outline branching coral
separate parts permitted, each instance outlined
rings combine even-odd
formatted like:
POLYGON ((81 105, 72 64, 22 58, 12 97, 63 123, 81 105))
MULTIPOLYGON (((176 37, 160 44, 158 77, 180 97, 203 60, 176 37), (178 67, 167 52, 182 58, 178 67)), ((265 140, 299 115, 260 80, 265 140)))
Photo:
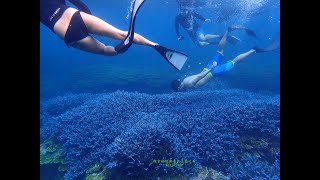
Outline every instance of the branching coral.
POLYGON ((88 94, 76 95, 70 95, 64 98, 72 100, 58 100, 42 102, 42 113, 46 123, 41 128, 41 138, 54 140, 61 144, 68 163, 68 170, 65 176, 66 179, 72 179, 81 175, 98 161, 109 168, 117 168, 129 177, 140 177, 147 179, 152 177, 184 174, 192 177, 200 170, 202 165, 209 166, 220 171, 224 171, 234 163, 235 155, 239 146, 239 135, 246 133, 258 133, 279 138, 280 105, 279 96, 265 96, 235 89, 230 90, 192 91, 179 93, 152 95, 119 91, 113 93, 93 95, 88 94), (179 166, 169 167, 162 163, 155 164, 153 160, 176 160, 174 159, 194 161, 193 165, 189 163, 179 166), (70 101, 75 100, 75 105, 70 101))
POLYGON ((250 154, 246 154, 240 162, 234 164, 227 169, 228 173, 231 177, 231 178, 236 180, 249 179, 269 179, 276 180, 280 179, 280 163, 279 159, 276 159, 273 164, 271 164, 265 161, 261 161, 257 156, 250 154))

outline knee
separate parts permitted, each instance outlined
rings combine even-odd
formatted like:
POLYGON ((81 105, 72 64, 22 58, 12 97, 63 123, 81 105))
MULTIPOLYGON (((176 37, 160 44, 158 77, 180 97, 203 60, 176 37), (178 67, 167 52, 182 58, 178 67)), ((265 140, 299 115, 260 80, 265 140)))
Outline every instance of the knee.
POLYGON ((204 35, 203 34, 199 34, 198 36, 198 40, 201 41, 205 41, 206 39, 204 35))
POLYGON ((128 31, 120 31, 118 34, 118 35, 121 40, 125 39, 125 38, 127 35, 128 31))

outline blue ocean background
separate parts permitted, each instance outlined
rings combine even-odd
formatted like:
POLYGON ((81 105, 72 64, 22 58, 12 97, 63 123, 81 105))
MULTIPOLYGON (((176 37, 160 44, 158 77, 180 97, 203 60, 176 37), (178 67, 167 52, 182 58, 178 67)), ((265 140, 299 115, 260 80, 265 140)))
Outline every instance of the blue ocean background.
MULTIPOLYGON (((247 133, 268 142, 267 148, 279 149, 280 95, 280 49, 267 53, 255 54, 236 65, 231 71, 219 77, 213 78, 206 86, 185 92, 175 93, 170 88, 170 81, 201 72, 217 50, 217 45, 211 45, 200 48, 193 43, 183 29, 179 30, 185 38, 178 42, 175 32, 174 20, 179 11, 175 0, 146 0, 136 18, 135 31, 147 38, 164 46, 187 54, 189 58, 181 71, 178 71, 168 64, 163 57, 150 47, 133 44, 126 53, 111 57, 92 54, 73 48, 68 48, 63 41, 44 25, 40 23, 40 90, 41 142, 50 139, 60 143, 68 163, 68 169, 63 176, 67 179, 84 179, 83 173, 100 159, 100 163, 112 170, 117 155, 104 159, 100 152, 121 152, 114 144, 115 139, 129 137, 132 131, 141 132, 149 142, 157 140, 151 137, 161 137, 171 142, 171 138, 185 133, 176 131, 170 137, 157 130, 155 136, 151 127, 157 127, 169 120, 178 127, 180 120, 187 122, 189 130, 195 131, 196 124, 210 119, 209 114, 215 117, 216 122, 237 129, 243 129, 242 133, 226 132, 226 128, 213 123, 212 126, 221 134, 221 138, 233 139, 218 151, 224 152, 226 148, 233 151, 220 156, 226 157, 219 160, 202 159, 197 157, 206 157, 200 149, 194 151, 201 154, 197 156, 185 154, 184 159, 197 159, 197 170, 201 165, 216 169, 232 179, 279 178, 280 175, 277 158, 280 154, 279 150, 275 153, 277 157, 268 157, 258 161, 251 151, 240 160, 243 164, 256 162, 253 167, 232 164, 235 155, 234 151, 241 151, 234 141, 240 136, 247 133), (109 137, 108 142, 102 141, 97 134, 85 135, 80 139, 72 135, 80 131, 101 131, 100 135, 109 131, 115 135, 109 137), (100 123, 111 119, 115 121, 122 121, 122 125, 100 123), (73 152, 72 142, 79 145, 79 153, 73 152), (82 116, 87 122, 81 125, 77 122, 82 116), (88 147, 81 149, 81 142, 86 142, 88 147), (216 165, 220 162, 229 162, 224 166, 216 165), (92 146, 87 141, 95 144, 99 142, 101 146, 92 146), (239 113, 231 116, 236 119, 230 119, 229 115, 234 112, 239 113), (151 101, 147 107, 141 106, 151 101), (89 115, 92 110, 97 115, 89 115), (148 126, 140 126, 138 122, 148 126), (249 109, 241 110, 242 106, 249 109), (80 113, 86 111, 88 115, 80 113), (99 115, 104 113, 108 116, 99 115), (139 112, 139 116, 134 113, 139 112), (62 127, 57 129, 52 127, 62 127)), ((231 60, 239 54, 248 51, 255 45, 266 47, 280 31, 280 0, 206 0, 199 0, 203 4, 199 7, 195 7, 195 11, 207 18, 211 18, 211 23, 204 23, 204 33, 223 34, 228 26, 238 24, 243 25, 255 31, 258 38, 249 37, 242 30, 231 33, 242 40, 237 45, 227 44, 224 52, 226 60, 231 60), (226 17, 228 8, 234 8, 239 12, 226 17)), ((93 14, 120 29, 127 30, 130 22, 130 0, 109 0, 107 1, 85 1, 93 14)), ((121 164, 117 172, 126 172, 128 179, 148 179, 134 167, 126 169, 121 164)), ((103 43, 115 46, 119 41, 104 37, 92 35, 103 43)), ((156 174, 149 173, 148 177, 164 177, 166 173, 176 174, 168 170, 154 171, 156 174)), ((177 158, 174 154, 180 152, 176 141, 170 156, 157 157, 166 159, 177 158)), ((130 153, 141 158, 139 154, 147 152, 138 148, 130 153)), ((192 170, 187 169, 179 171, 180 174, 198 174, 192 170)), ((49 171, 41 172, 41 179, 50 179, 49 171)), ((199 136, 209 137, 217 132, 209 131, 206 135, 198 133, 199 136)), ((199 125, 200 131, 206 132, 206 125, 199 125)), ((180 150, 187 147, 180 138, 180 150)), ((208 148, 205 152, 214 152, 218 149, 208 148)), ((195 139, 202 147, 207 143, 195 139)), ((122 159, 122 163, 130 161, 122 159)))

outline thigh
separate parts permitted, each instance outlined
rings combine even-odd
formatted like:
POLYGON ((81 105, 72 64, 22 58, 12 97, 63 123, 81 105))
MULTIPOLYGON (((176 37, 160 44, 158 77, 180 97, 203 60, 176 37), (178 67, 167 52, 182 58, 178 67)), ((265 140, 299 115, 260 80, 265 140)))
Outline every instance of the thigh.
POLYGON ((90 35, 85 38, 76 42, 71 45, 72 47, 85 51, 97 54, 104 54, 104 51, 105 45, 100 42, 91 36, 90 35))
POLYGON ((204 85, 205 84, 213 77, 211 73, 211 72, 208 74, 203 78, 196 83, 195 87, 199 87, 204 85))
POLYGON ((89 33, 105 36, 115 39, 124 39, 122 38, 126 36, 126 31, 123 31, 115 27, 99 18, 83 12, 81 12, 81 15, 84 22, 87 28, 89 33))

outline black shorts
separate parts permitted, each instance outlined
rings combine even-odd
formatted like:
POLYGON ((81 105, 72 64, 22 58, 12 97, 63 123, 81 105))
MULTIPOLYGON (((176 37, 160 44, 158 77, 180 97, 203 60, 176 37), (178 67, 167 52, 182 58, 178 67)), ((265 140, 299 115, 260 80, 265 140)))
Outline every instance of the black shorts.
POLYGON ((89 35, 86 27, 80 14, 80 11, 77 11, 72 17, 64 38, 64 41, 68 47, 73 43, 74 43, 82 39, 83 39, 89 35))

